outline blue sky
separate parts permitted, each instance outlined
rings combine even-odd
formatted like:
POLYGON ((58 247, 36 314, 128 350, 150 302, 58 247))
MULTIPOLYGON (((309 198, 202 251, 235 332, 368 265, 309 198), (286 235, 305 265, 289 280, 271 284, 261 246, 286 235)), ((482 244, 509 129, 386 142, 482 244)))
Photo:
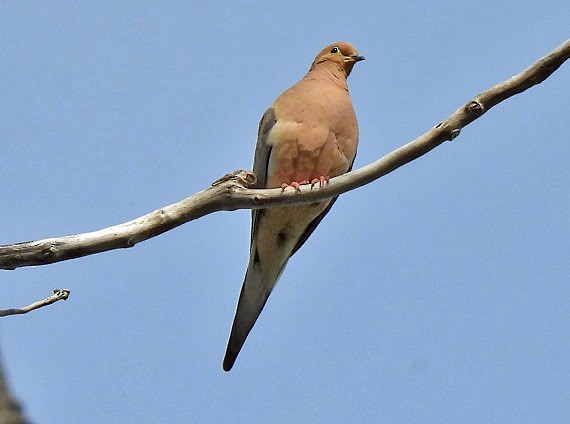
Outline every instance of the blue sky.
MULTIPOLYGON (((70 299, 27 315, 5 318, 0 323, 1 358, 14 392, 22 401, 28 416, 37 423, 212 422, 552 423, 570 421, 570 228, 569 199, 570 67, 568 63, 544 83, 501 104, 464 130, 460 137, 378 181, 342 196, 303 249, 291 260, 230 374, 220 368, 248 256, 249 211, 216 213, 134 247, 52 265, 0 272, 1 308, 23 306, 48 295, 53 288, 71 288, 70 299)), ((360 144, 355 166, 359 168, 423 133, 479 92, 515 74, 568 38, 568 2, 338 2, 304 3, 278 2, 168 2, 24 2, 0 2, 0 171, 0 244, 85 232, 120 223, 189 196, 235 168, 251 168, 258 121, 275 97, 303 76, 318 50, 335 41, 351 41, 367 59, 357 65, 348 82, 360 125, 360 144)))

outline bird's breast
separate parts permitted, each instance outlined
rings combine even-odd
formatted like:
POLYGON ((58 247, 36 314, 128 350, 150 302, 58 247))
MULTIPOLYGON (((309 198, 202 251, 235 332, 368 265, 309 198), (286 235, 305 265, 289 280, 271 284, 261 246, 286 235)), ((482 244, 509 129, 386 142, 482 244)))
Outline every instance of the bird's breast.
POLYGON ((334 123, 288 120, 278 120, 268 136, 268 142, 272 147, 268 169, 267 187, 279 187, 284 183, 289 184, 293 182, 310 181, 324 177, 333 177, 347 172, 355 156, 358 137, 358 130, 354 119, 354 125, 342 127, 335 127, 334 123))

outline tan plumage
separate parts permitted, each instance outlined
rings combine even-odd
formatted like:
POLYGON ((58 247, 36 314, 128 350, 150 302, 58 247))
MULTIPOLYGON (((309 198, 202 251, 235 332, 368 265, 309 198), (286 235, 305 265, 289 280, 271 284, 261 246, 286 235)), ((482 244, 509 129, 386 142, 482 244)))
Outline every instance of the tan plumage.
MULTIPOLYGON (((354 160, 358 141, 358 127, 346 81, 355 63, 364 59, 350 43, 338 42, 325 48, 316 57, 305 77, 278 97, 265 113, 260 122, 253 169, 260 187, 270 188, 292 186, 308 182, 324 181, 349 171, 354 160)), ((334 203, 335 198, 313 204, 272 208, 252 212, 250 259, 238 304, 223 365, 224 370, 230 371, 245 340, 258 317, 288 260, 304 243, 334 203)))

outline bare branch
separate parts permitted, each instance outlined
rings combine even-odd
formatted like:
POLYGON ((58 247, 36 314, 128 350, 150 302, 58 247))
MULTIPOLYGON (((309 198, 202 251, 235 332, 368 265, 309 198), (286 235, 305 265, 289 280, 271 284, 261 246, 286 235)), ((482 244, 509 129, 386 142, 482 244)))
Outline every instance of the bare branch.
POLYGON ((11 315, 25 314, 33 310, 41 308, 52 304, 58 301, 63 300, 67 300, 70 293, 70 289, 54 289, 53 292, 54 294, 42 300, 22 308, 17 308, 4 310, 0 310, 0 317, 3 317, 11 315))
POLYGON ((545 80, 570 57, 570 39, 515 76, 479 94, 425 134, 374 162, 357 170, 331 179, 324 189, 313 189, 308 185, 302 186, 299 192, 293 189, 251 189, 255 177, 246 171, 237 171, 215 182, 211 187, 177 203, 167 206, 128 222, 89 233, 0 246, 0 269, 14 269, 18 267, 41 265, 67 260, 118 248, 133 247, 136 243, 149 239, 185 223, 214 212, 241 209, 253 209, 313 202, 338 195, 369 183, 418 158, 441 144, 458 136, 462 128, 474 121, 495 105, 545 80))

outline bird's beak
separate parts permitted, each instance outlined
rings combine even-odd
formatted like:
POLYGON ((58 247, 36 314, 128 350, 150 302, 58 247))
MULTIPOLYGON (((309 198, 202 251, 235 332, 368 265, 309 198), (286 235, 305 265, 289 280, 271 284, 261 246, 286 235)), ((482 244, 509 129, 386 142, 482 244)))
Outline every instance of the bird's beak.
POLYGON ((364 56, 356 55, 352 55, 347 58, 346 61, 349 61, 354 63, 365 60, 365 58, 364 56))

